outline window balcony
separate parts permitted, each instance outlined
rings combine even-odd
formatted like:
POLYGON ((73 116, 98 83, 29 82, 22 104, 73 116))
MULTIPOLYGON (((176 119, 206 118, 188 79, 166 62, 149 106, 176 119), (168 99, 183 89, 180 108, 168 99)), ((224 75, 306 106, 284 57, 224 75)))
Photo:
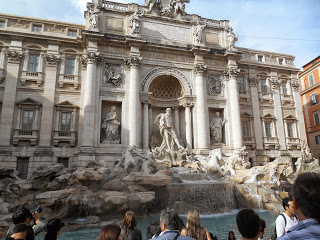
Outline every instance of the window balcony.
POLYGON ((251 146, 251 149, 255 149, 256 148, 255 139, 255 138, 251 136, 245 136, 241 137, 243 138, 243 143, 247 148, 248 150, 251 146))
POLYGON ((44 73, 40 72, 34 72, 22 71, 22 75, 20 79, 21 85, 25 85, 27 81, 34 82, 39 86, 37 87, 41 87, 41 86, 44 80, 44 73))
POLYGON ((291 150, 295 149, 299 149, 297 150, 301 149, 300 142, 299 138, 293 137, 286 137, 286 141, 287 149, 291 150))
POLYGON ((25 141, 23 142, 29 141, 33 147, 34 146, 37 145, 38 139, 39 139, 38 134, 39 131, 34 129, 14 129, 14 133, 12 141, 13 145, 15 145, 15 146, 19 144, 19 141, 25 141))
POLYGON ((60 142, 61 143, 69 143, 73 148, 76 144, 77 132, 73 131, 54 131, 53 144, 54 146, 58 146, 60 142))
POLYGON ((264 137, 264 145, 265 149, 279 149, 280 147, 278 140, 278 138, 274 137, 264 137))
POLYGON ((58 83, 59 88, 63 88, 65 84, 66 85, 73 85, 74 89, 76 90, 78 88, 79 84, 79 76, 77 75, 72 75, 60 74, 59 78, 58 83))

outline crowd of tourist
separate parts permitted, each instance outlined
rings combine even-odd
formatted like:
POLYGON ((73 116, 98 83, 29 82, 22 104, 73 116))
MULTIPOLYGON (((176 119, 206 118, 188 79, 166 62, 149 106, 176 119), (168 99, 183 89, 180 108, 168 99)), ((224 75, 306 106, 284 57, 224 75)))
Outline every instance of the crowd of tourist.
MULTIPOLYGON (((284 212, 277 217, 274 234, 270 239, 288 240, 311 239, 320 239, 320 175, 316 173, 303 173, 298 176, 293 185, 292 192, 294 196, 283 199, 284 212)), ((146 239, 163 240, 215 240, 218 238, 201 225, 199 212, 195 210, 188 211, 186 226, 183 222, 175 210, 167 208, 161 211, 159 221, 152 221, 147 229, 146 239)), ((44 240, 56 240, 60 234, 65 224, 58 218, 51 219, 46 223, 40 221, 40 210, 38 209, 31 211, 25 208, 20 208, 13 216, 13 221, 14 225, 7 231, 6 240, 34 240, 35 236, 42 231, 46 232, 44 240), (35 223, 33 226, 30 225, 31 221, 35 223)), ((97 240, 143 240, 141 231, 137 227, 137 219, 134 212, 128 211, 125 215, 121 226, 113 224, 105 226, 101 231, 97 240)), ((253 209, 243 209, 236 215, 236 222, 238 230, 241 235, 243 240, 252 240, 263 239, 266 228, 266 223, 253 209)), ((236 240, 235 233, 231 230, 228 234, 228 240, 236 240)))

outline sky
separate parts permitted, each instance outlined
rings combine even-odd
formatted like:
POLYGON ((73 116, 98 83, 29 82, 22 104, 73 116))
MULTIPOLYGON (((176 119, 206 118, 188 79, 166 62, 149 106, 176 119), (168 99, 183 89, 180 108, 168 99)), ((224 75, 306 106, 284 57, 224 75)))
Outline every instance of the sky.
MULTIPOLYGON (((196 14, 202 17, 218 20, 230 20, 230 24, 238 38, 235 46, 282 53, 296 56, 295 65, 299 68, 320 55, 320 0, 191 0, 186 5, 186 12, 189 14, 196 14)), ((88 0, 54 0, 50 1, 40 0, 0 0, 0 13, 4 13, 62 21, 75 23, 84 24, 84 11, 88 0)), ((145 0, 113 0, 113 2, 145 4, 145 0)))

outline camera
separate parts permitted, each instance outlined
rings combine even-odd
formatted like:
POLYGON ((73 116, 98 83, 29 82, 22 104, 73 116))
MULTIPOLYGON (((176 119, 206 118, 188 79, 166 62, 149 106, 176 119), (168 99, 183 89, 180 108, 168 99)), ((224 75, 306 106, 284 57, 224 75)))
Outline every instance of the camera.
POLYGON ((37 212, 40 213, 42 212, 42 208, 40 204, 37 208, 29 212, 33 215, 37 212))

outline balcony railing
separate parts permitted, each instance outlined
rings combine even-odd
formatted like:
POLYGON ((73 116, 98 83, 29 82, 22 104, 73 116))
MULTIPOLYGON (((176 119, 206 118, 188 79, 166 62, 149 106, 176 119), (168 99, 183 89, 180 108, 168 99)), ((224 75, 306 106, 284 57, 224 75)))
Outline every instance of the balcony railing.
POLYGON ((60 142, 61 143, 70 143, 71 146, 75 146, 77 136, 77 132, 75 131, 61 131, 57 130, 59 131, 54 131, 53 144, 54 146, 58 146, 60 142))
POLYGON ((58 83, 59 88, 63 88, 65 84, 66 85, 73 85, 74 89, 77 89, 79 85, 79 77, 78 75, 74 75, 60 74, 59 78, 58 83))
POLYGON ((13 140, 12 139, 13 145, 18 145, 19 143, 19 141, 30 141, 31 145, 36 145, 38 141, 38 134, 39 130, 35 129, 14 129, 13 140))
POLYGON ((280 145, 279 146, 278 138, 276 137, 264 137, 264 145, 266 149, 271 149, 269 148, 274 147, 274 149, 279 149, 280 145))
POLYGON ((23 71, 20 79, 21 85, 25 85, 27 81, 34 82, 40 87, 42 84, 44 80, 44 74, 41 72, 33 72, 23 71))

